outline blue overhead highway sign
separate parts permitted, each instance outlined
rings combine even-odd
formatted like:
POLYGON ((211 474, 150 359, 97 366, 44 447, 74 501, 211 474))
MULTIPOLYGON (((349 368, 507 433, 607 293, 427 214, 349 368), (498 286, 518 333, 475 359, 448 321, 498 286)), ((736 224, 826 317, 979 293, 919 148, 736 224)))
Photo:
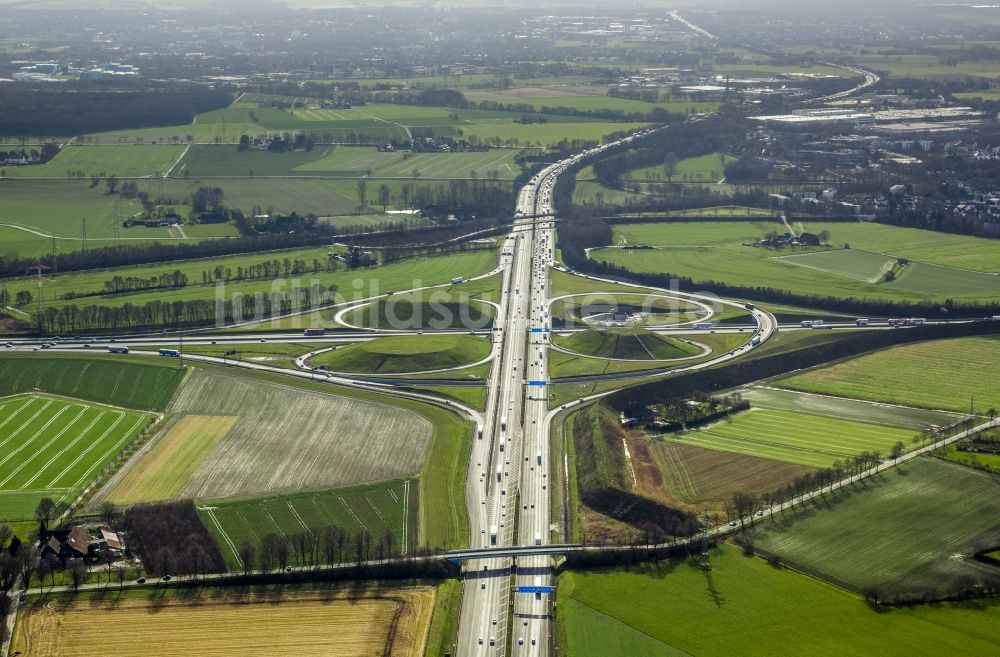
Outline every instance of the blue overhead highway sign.
POLYGON ((538 593, 547 593, 551 594, 554 590, 554 587, 550 586, 517 586, 517 593, 529 593, 533 594, 538 593))

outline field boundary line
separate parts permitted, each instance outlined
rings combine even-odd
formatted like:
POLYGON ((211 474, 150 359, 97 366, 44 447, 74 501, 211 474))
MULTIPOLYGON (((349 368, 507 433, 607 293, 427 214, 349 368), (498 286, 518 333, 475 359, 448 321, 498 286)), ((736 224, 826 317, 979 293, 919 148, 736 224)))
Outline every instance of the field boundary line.
POLYGON ((342 495, 338 495, 337 497, 343 505, 348 511, 355 519, 363 529, 370 532, 370 530, 356 513, 350 505, 348 505, 346 501, 342 495))
POLYGON ((82 436, 87 434, 90 430, 103 416, 103 414, 98 414, 76 439, 66 446, 56 454, 50 457, 49 461, 39 468, 34 477, 23 485, 22 490, 27 490, 30 485, 41 475, 48 466, 74 444, 79 441, 82 436))
MULTIPOLYGON (((36 451, 36 455, 45 453, 46 450, 65 433, 72 428, 88 409, 82 406, 79 413, 68 423, 40 449, 36 451)), ((30 458, 23 462, 6 477, 0 484, 0 488, 31 462, 30 458)))
MULTIPOLYGON (((61 408, 41 427, 29 438, 21 445, 15 449, 9 451, 7 455, 0 460, 0 467, 16 455, 42 434, 46 429, 60 418, 69 408, 68 405, 61 408)), ((0 482, 0 486, 6 483, 12 474, 6 479, 0 482)))
POLYGON ((12 440, 17 435, 52 403, 51 401, 48 401, 39 409, 25 422, 21 426, 14 430, 8 438, 0 442, 0 447, 2 447, 12 440))
MULTIPOLYGON (((80 486, 91 474, 98 465, 114 453, 120 451, 122 445, 134 437, 132 434, 137 430, 141 431, 141 426, 144 419, 141 415, 136 420, 117 443, 103 453, 77 481, 74 486, 80 486)), ((89 449, 84 454, 89 453, 89 449)))
POLYGON ((167 414, 161 413, 154 416, 154 422, 160 426, 116 471, 94 494, 88 502, 84 509, 95 510, 99 504, 107 498, 124 479, 153 448, 158 442, 183 415, 177 414, 167 414))
POLYGON ((214 513, 215 508, 207 506, 199 507, 199 509, 204 511, 212 520, 221 536, 222 536, 230 548, 235 559, 242 568, 245 565, 240 556, 231 538, 221 525, 214 513))
MULTIPOLYGON (((2 422, 0 422, 0 430, 16 417, 23 409, 29 406, 33 397, 31 395, 25 394, 26 402, 20 406, 2 422)), ((5 402, 3 408, 17 400, 12 400, 9 402, 5 402)), ((0 401, 4 401, 1 397, 0 401)))
MULTIPOLYGON (((91 448, 102 440, 116 428, 121 421, 126 417, 122 413, 101 436, 97 438, 88 450, 80 454, 77 458, 55 477, 49 482, 48 487, 52 487, 59 479, 67 474, 70 470, 83 456, 89 452, 91 448)), ((82 433, 69 445, 65 449, 60 452, 63 453, 82 439, 86 434, 82 433)), ((101 419, 105 416, 103 414, 97 419, 101 419)))
POLYGON ((314 533, 312 529, 308 527, 290 500, 286 500, 286 503, 289 509, 295 517, 298 522, 307 533, 312 534, 314 533))

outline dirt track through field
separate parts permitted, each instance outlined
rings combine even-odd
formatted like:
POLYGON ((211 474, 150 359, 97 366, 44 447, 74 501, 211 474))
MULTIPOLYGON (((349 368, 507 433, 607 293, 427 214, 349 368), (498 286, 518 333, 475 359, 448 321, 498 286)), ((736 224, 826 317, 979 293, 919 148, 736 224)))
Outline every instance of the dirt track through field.
POLYGON ((312 392, 286 386, 196 371, 174 400, 171 411, 209 415, 238 415, 239 419, 220 443, 204 460, 181 491, 181 496, 203 499, 218 499, 272 493, 322 489, 368 483, 415 475, 421 470, 432 430, 429 420, 407 410, 360 400, 312 392))

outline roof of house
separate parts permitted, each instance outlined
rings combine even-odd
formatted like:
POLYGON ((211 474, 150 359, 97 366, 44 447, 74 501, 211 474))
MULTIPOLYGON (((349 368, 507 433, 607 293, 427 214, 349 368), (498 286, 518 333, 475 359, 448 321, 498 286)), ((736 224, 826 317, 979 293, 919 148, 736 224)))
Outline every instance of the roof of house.
POLYGON ((78 554, 85 556, 88 554, 91 538, 86 532, 79 527, 73 527, 63 544, 78 554))
POLYGON ((99 530, 106 545, 109 549, 120 550, 123 548, 123 544, 120 539, 117 533, 106 527, 101 527, 99 530))

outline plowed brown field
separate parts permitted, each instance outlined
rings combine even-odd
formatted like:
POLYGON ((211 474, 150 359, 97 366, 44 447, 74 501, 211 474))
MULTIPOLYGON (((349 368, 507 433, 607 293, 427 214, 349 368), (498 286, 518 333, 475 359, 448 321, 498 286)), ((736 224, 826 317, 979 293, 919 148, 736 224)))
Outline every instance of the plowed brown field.
POLYGON ((313 593, 285 594, 279 598, 252 595, 222 600, 203 599, 193 605, 189 600, 169 599, 164 603, 132 599, 109 605, 80 602, 67 604, 51 603, 35 608, 23 608, 11 652, 26 657, 49 657, 55 655, 114 655, 118 657, 244 657, 248 655, 309 655, 313 657, 370 657, 377 654, 392 657, 421 657, 435 596, 433 587, 415 587, 362 595, 340 593, 332 597, 313 593))

